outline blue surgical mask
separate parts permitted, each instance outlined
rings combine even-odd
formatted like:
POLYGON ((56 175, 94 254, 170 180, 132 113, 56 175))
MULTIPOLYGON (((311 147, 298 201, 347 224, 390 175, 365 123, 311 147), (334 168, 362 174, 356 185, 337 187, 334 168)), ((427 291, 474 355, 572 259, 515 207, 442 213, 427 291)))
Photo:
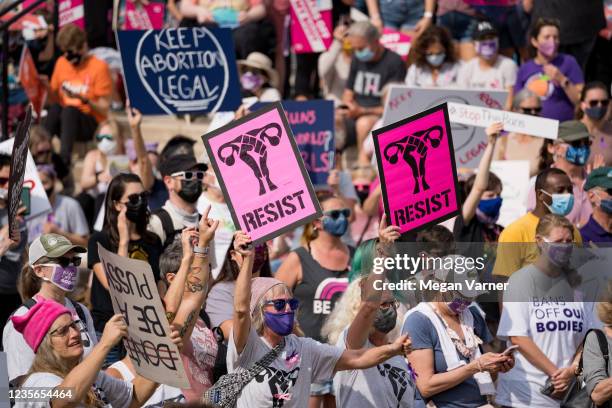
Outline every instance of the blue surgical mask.
POLYGON ((345 216, 341 214, 335 219, 329 216, 324 216, 322 222, 323 229, 330 234, 339 237, 343 236, 347 230, 348 226, 348 220, 345 216))
POLYGON ((575 165, 581 166, 585 165, 587 161, 590 154, 590 147, 586 146, 575 147, 570 145, 566 151, 566 160, 571 163, 575 165))
POLYGON ((370 47, 366 47, 360 50, 355 50, 354 53, 355 57, 359 60, 363 62, 367 62, 371 61, 374 57, 375 55, 374 51, 371 50, 370 47))
POLYGON ((280 336, 285 336, 290 335, 293 329, 295 313, 293 311, 280 313, 276 313, 268 312, 264 311, 264 321, 267 327, 275 333, 280 336))
POLYGON ((503 201, 501 197, 495 197, 497 198, 485 199, 481 199, 479 203, 478 208, 484 214, 491 218, 497 218, 499 215, 501 206, 503 201))
POLYGON ((540 190, 544 193, 552 198, 552 202, 550 206, 544 202, 544 204, 549 210, 553 214, 564 216, 570 213, 573 207, 574 202, 574 198, 573 194, 569 193, 559 194, 550 194, 544 190, 540 190))
MULTIPOLYGON (((608 214, 612 214, 612 199, 602 199, 600 198, 600 201, 599 206, 601 209, 603 211, 608 214)), ((599 194, 596 192, 595 194, 599 197, 600 197, 599 194)))
POLYGON ((442 53, 426 55, 426 59, 429 64, 434 67, 438 67, 443 64, 443 63, 445 59, 446 55, 443 51, 442 53))

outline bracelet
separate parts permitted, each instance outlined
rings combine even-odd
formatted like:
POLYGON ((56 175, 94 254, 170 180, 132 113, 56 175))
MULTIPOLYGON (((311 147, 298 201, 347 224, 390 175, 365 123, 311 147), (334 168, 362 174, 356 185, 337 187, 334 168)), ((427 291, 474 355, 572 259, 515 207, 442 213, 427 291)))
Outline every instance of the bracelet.
POLYGON ((429 19, 433 18, 433 12, 429 11, 425 11, 423 15, 424 18, 429 18, 429 19))
POLYGON ((194 246, 193 251, 196 256, 198 255, 202 255, 207 256, 209 251, 209 247, 208 246, 204 247, 194 246))
POLYGON ((193 255, 195 256, 193 257, 205 259, 209 256, 206 254, 197 253, 193 255))

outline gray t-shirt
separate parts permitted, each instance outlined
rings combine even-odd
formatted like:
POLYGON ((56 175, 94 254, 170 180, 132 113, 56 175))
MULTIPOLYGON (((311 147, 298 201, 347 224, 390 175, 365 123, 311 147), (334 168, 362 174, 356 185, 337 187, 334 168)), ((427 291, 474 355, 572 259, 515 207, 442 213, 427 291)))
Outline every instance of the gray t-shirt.
MULTIPOLYGON (((295 408, 302 408, 307 406, 310 395, 310 387, 312 383, 320 383, 333 377, 335 365, 342 354, 343 350, 329 345, 323 344, 309 338, 298 337, 292 334, 285 337, 286 344, 283 350, 272 364, 264 371, 255 376, 243 389, 237 403, 237 408, 268 408, 272 407, 295 408)), ((264 339, 260 337, 252 326, 245 348, 239 356, 231 333, 228 347, 227 358, 228 371, 233 372, 239 367, 247 369, 264 356, 271 348, 264 339)))
MULTIPOLYGON (((607 370, 606 373, 605 361, 596 334, 592 332, 587 335, 582 356, 583 360, 583 370, 587 391, 590 396, 594 389, 601 381, 608 379, 612 373, 612 358, 609 358, 607 370)), ((608 347, 608 354, 612 349, 612 337, 606 336, 608 347)))
POLYGON ((62 195, 57 195, 53 209, 54 222, 62 229, 68 232, 80 235, 89 235, 90 232, 86 218, 81 207, 77 201, 70 197, 62 195))
POLYGON ((219 327, 224 321, 233 319, 233 302, 234 298, 235 282, 222 281, 214 285, 209 294, 206 301, 205 310, 210 319, 212 327, 219 327))
POLYGON ((499 55, 491 68, 483 70, 480 66, 478 57, 472 59, 461 66, 458 73, 457 82, 458 87, 472 89, 491 89, 504 90, 512 86, 516 83, 518 68, 515 62, 509 58, 499 55))
MULTIPOLYGON (((406 361, 402 356, 395 356, 369 369, 339 371, 334 378, 334 387, 336 400, 339 407, 380 408, 410 408, 414 407, 415 386, 411 379, 406 361)), ((340 349, 346 349, 346 336, 349 329, 345 329, 340 336, 336 345, 340 349)), ((367 340, 363 347, 368 349, 375 347, 367 340)))

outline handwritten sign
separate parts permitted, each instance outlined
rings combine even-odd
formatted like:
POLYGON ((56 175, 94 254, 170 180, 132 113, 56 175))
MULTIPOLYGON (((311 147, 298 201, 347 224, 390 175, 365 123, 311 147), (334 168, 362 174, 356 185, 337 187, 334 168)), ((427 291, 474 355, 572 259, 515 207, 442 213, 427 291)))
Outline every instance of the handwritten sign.
POLYGON ((68 24, 74 24, 83 29, 85 28, 84 9, 84 0, 59 0, 58 6, 59 14, 59 29, 68 24))
MULTIPOLYGON (((434 89, 412 88, 405 86, 392 86, 387 100, 383 117, 383 124, 387 125, 401 120, 409 116, 446 102, 452 102, 475 106, 481 106, 496 109, 502 109, 507 97, 507 92, 501 91, 466 90, 456 89, 434 89)), ((477 168, 486 147, 486 135, 483 128, 465 125, 451 122, 454 140, 455 156, 458 167, 472 169, 477 168)))
POLYGON ((19 80, 37 115, 40 118, 41 111, 47 99, 47 88, 40 79, 33 59, 28 47, 24 45, 19 66, 19 80))
POLYGON ((500 178, 503 186, 501 196, 503 200, 499 218, 497 224, 505 227, 525 214, 527 210, 526 205, 529 188, 529 162, 521 160, 505 160, 503 161, 492 161, 490 169, 493 173, 500 178))
POLYGON ((383 201, 387 218, 394 225, 399 226, 402 233, 409 231, 417 231, 449 219, 457 215, 460 209, 458 194, 458 182, 454 156, 453 141, 450 128, 447 106, 443 104, 373 132, 374 142, 383 196, 383 201))
POLYGON ((138 31, 118 31, 118 39, 125 79, 131 104, 145 114, 161 114, 198 113, 236 110, 240 103, 240 89, 234 52, 231 30, 218 28, 194 27, 158 30, 138 31))
MULTIPOLYGON (((293 101, 289 100, 281 102, 287 116, 301 155, 311 180, 315 186, 326 186, 329 172, 333 165, 333 157, 335 152, 334 133, 335 125, 333 101, 326 100, 293 101)), ((249 109, 256 110, 268 104, 263 103, 256 103, 249 109)))
POLYGON ((268 106, 203 136, 204 144, 236 226, 250 235, 254 243, 264 242, 321 216, 322 212, 290 127, 280 103, 273 103, 268 106))
POLYGON ((124 30, 146 30, 153 29, 158 30, 163 28, 165 13, 165 6, 163 3, 155 2, 151 2, 147 4, 137 4, 130 1, 125 1, 125 9, 124 30))
POLYGON ((384 28, 383 33, 380 39, 380 43, 386 48, 391 50, 395 52, 405 61, 407 60, 410 49, 411 43, 411 37, 399 31, 388 28, 384 28))
POLYGON ((123 315, 128 326, 128 336, 123 341, 128 354, 138 374, 153 381, 181 388, 190 388, 178 349, 174 343, 169 339, 170 329, 158 292, 151 267, 147 262, 119 256, 105 249, 102 245, 98 244, 98 253, 107 277, 114 313, 123 315))
POLYGON ((332 2, 329 0, 290 0, 291 36, 292 49, 296 53, 313 53, 326 51, 330 46, 333 40, 332 29, 332 2))
POLYGON ((546 118, 500 110, 449 102, 449 116, 451 122, 465 125, 485 128, 495 122, 502 122, 504 126, 503 129, 509 132, 514 132, 551 139, 556 139, 558 135, 558 131, 559 121, 546 118))

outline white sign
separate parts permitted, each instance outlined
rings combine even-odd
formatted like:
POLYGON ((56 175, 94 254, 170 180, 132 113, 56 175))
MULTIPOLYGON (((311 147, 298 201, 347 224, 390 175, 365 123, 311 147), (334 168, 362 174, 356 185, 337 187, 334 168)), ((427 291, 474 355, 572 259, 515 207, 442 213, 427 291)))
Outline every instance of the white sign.
POLYGON ((110 294, 114 312, 123 314, 128 326, 128 336, 124 341, 124 345, 131 360, 138 374, 153 381, 181 388, 190 388, 178 348, 169 338, 170 328, 156 285, 151 267, 147 262, 123 257, 108 251, 98 243, 99 257, 108 280, 110 294))
MULTIPOLYGON (((503 109, 507 96, 507 91, 466 90, 462 89, 422 88, 412 88, 402 85, 396 85, 391 87, 386 103, 383 118, 383 126, 394 123, 428 109, 446 102, 452 102, 475 106, 480 106, 498 109, 503 109)), ((460 173, 465 169, 476 169, 488 142, 483 128, 451 122, 456 165, 460 173)))
POLYGON ((559 121, 551 119, 500 110, 449 102, 448 105, 450 122, 466 125, 486 128, 491 124, 495 122, 503 122, 503 130, 513 132, 551 139, 556 139, 558 135, 558 131, 559 121))
POLYGON ((517 160, 511 160, 507 161, 493 161, 489 170, 501 179, 503 188, 501 195, 503 200, 499 218, 497 224, 505 227, 522 216, 527 212, 526 203, 529 187, 529 161, 517 160))

